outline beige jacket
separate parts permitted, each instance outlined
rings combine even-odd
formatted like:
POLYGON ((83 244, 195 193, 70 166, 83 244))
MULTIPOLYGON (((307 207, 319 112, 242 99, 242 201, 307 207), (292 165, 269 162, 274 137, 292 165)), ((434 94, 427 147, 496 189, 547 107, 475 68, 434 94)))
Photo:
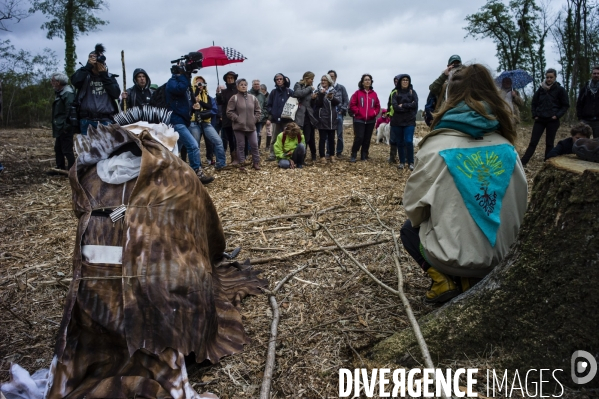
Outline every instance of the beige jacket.
POLYGON ((260 120, 261 114, 261 108, 259 102, 256 97, 251 94, 244 95, 239 92, 231 97, 228 103, 226 113, 227 117, 232 120, 232 126, 234 131, 243 132, 249 132, 256 131, 256 123, 260 120))
POLYGON ((451 275, 469 277, 482 277, 489 273, 502 259, 516 239, 527 205, 527 182, 520 160, 516 156, 516 164, 503 200, 500 216, 500 225, 498 229, 496 243, 493 248, 470 214, 447 166, 439 151, 450 148, 469 148, 508 144, 510 143, 498 133, 487 133, 482 140, 476 140, 466 134, 451 129, 438 129, 426 136, 421 143, 415 161, 415 168, 407 182, 404 193, 403 202, 407 216, 415 227, 420 227, 419 236, 423 247, 426 261, 440 271, 451 275))

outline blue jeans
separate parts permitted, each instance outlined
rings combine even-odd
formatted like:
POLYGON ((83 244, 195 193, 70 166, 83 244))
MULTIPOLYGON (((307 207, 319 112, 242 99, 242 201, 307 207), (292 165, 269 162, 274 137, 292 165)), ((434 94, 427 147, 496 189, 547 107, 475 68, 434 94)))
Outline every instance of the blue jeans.
POLYGON ((186 149, 188 154, 190 167, 195 170, 201 167, 200 154, 198 144, 194 137, 188 128, 183 124, 175 124, 174 129, 179 135, 178 143, 179 149, 184 146, 186 149))
POLYGON ((337 118, 338 119, 337 134, 337 144, 336 155, 338 156, 342 154, 344 148, 343 137, 343 116, 339 112, 337 118))
POLYGON ((391 126, 391 136, 390 141, 395 142, 398 148, 400 161, 401 165, 406 163, 406 152, 407 154, 407 164, 414 164, 414 152, 413 141, 415 126, 391 126))
MULTIPOLYGON (((97 129, 98 121, 85 119, 80 119, 80 133, 83 135, 87 135, 87 130, 90 125, 97 129)), ((101 121, 101 124, 106 126, 112 123, 109 121, 101 121)))
MULTIPOLYGON (((302 168, 303 166, 306 154, 306 148, 303 143, 299 143, 296 147, 292 154, 291 159, 297 167, 302 168)), ((280 159, 279 162, 279 167, 285 169, 289 169, 291 165, 290 161, 287 159, 280 159)))
POLYGON ((192 122, 189 128, 189 130, 197 142, 198 146, 198 155, 199 153, 200 141, 202 133, 205 137, 205 140, 208 140, 213 146, 216 157, 216 168, 218 169, 226 166, 226 158, 223 143, 220 137, 214 128, 210 123, 204 122, 201 123, 201 128, 196 122, 192 122))

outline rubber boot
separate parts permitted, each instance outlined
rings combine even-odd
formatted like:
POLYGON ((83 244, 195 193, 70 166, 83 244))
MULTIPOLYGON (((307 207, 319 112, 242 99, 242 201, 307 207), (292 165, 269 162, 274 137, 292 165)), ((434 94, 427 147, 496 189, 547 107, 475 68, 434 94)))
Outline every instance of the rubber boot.
POLYGON ((460 294, 460 292, 451 278, 438 271, 433 267, 428 267, 427 272, 433 281, 430 288, 425 295, 425 302, 430 303, 441 303, 449 300, 460 294))
POLYGON ((390 156, 388 160, 389 163, 392 164, 396 164, 397 162, 397 154, 398 152, 397 147, 395 144, 391 144, 390 147, 390 156))

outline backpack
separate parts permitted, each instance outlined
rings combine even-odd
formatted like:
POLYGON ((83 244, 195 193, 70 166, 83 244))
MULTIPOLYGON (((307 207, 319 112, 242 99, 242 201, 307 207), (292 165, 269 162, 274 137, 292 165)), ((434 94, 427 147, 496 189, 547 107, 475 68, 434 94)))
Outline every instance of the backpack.
POLYGON ((424 120, 426 124, 430 127, 433 119, 433 115, 432 114, 434 111, 436 106, 437 100, 437 99, 433 92, 431 91, 428 96, 424 111, 424 120))
POLYGON ((164 108, 168 108, 168 105, 166 99, 166 83, 165 83, 153 92, 150 102, 150 105, 155 107, 164 108))

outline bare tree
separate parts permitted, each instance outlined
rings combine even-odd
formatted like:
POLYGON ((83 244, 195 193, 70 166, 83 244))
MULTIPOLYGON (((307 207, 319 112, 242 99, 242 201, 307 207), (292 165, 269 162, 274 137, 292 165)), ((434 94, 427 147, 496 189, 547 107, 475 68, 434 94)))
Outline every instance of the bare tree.
POLYGON ((0 2, 0 31, 9 31, 5 24, 7 22, 13 20, 17 23, 31 14, 20 7, 24 2, 17 0, 4 0, 0 2))

